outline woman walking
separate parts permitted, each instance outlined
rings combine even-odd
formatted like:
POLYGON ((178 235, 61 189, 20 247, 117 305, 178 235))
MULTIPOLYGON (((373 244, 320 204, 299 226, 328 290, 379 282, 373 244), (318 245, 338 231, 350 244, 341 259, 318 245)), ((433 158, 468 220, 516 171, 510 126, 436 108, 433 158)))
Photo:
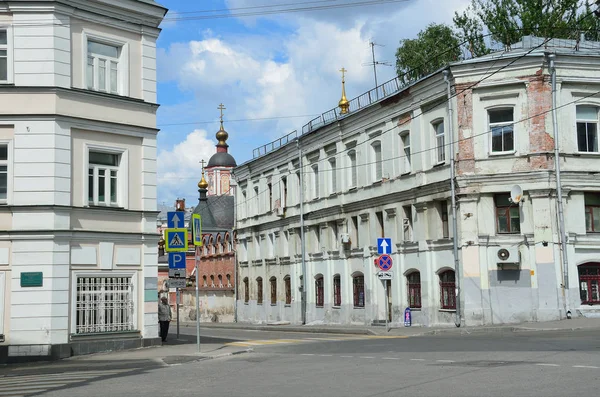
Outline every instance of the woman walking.
POLYGON ((160 327, 160 336, 163 342, 165 342, 167 338, 169 326, 172 316, 171 309, 169 305, 166 297, 162 297, 159 303, 158 308, 158 316, 160 327))

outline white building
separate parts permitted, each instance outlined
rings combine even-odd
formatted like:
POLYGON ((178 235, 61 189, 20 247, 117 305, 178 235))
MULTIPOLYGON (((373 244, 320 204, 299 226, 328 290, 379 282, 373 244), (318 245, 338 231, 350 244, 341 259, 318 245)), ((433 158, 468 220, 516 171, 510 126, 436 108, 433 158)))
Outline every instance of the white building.
POLYGON ((148 345, 158 341, 157 314, 156 151, 156 41, 160 31, 158 27, 167 10, 151 0, 142 0, 32 1, 0 2, 0 201, 0 362, 24 360, 42 356, 60 357, 108 349, 148 345))
POLYGON ((403 88, 395 79, 372 91, 350 101, 350 112, 344 115, 336 108, 305 125, 299 137, 270 144, 260 155, 233 170, 239 188, 237 217, 239 282, 238 321, 263 322, 275 321, 372 324, 386 321, 384 283, 377 278, 377 237, 392 238, 393 280, 388 281, 389 318, 395 326, 402 324, 405 307, 412 307, 413 325, 475 325, 547 320, 592 314, 600 300, 600 153, 598 145, 598 112, 600 105, 600 43, 551 40, 526 37, 509 51, 457 63, 403 88), (553 109, 557 112, 567 264, 562 266, 554 154, 553 109), (457 217, 457 255, 453 255, 453 210, 451 190, 452 147, 455 153, 457 217), (555 56, 557 104, 553 107, 550 54, 555 56), (519 185, 524 193, 519 204, 509 201, 512 186, 519 185), (301 280, 306 273, 306 318, 302 307, 301 280), (302 270, 302 212, 306 271, 302 270), (300 175, 304 180, 304 190, 300 190, 300 175))

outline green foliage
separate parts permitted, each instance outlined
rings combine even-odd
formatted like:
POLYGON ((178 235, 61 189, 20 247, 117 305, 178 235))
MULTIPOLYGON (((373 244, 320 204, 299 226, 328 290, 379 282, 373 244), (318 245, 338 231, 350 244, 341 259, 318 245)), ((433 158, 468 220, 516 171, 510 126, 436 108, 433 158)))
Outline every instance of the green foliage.
POLYGON ((400 45, 396 52, 396 67, 398 75, 402 82, 407 83, 415 80, 434 72, 450 62, 458 60, 461 54, 458 38, 449 25, 439 24, 429 24, 427 28, 419 33, 416 39, 401 40, 400 45))

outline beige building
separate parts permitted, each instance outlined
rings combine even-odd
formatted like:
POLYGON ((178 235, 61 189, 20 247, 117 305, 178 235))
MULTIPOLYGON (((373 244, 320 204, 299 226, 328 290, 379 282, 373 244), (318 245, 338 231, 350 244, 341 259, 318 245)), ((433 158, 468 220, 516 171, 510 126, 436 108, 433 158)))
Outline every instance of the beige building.
POLYGON ((65 356, 121 347, 149 345, 158 341, 157 303, 156 162, 156 42, 166 9, 151 0, 90 0, 73 5, 70 1, 3 1, 0 6, 0 201, 0 301, 0 362, 65 356))

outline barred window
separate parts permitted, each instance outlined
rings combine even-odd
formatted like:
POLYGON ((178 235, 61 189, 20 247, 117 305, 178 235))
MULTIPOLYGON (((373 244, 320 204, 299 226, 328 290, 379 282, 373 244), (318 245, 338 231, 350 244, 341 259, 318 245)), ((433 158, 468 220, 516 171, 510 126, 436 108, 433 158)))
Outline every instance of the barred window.
POLYGON ((134 304, 131 277, 77 277, 76 317, 76 334, 85 334, 126 331, 134 330, 133 313, 134 304))

